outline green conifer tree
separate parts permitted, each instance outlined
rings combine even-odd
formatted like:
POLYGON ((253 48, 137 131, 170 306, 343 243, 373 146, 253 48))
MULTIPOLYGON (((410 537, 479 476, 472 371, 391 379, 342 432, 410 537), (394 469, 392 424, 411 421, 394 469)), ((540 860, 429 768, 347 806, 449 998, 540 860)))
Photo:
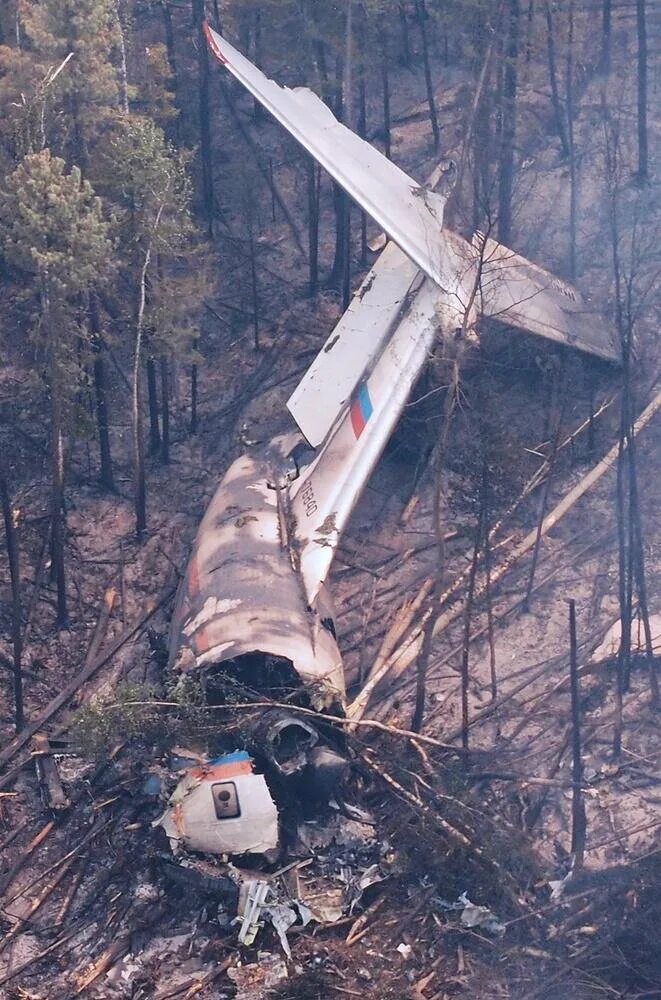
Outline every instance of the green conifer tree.
POLYGON ((80 340, 85 331, 76 323, 77 306, 82 295, 99 284, 112 270, 113 248, 109 235, 109 223, 104 219, 100 201, 76 166, 69 173, 63 160, 45 150, 27 156, 6 179, 0 195, 0 247, 11 275, 15 276, 20 293, 32 296, 36 322, 31 327, 31 336, 37 341, 38 355, 44 359, 50 407, 51 455, 51 503, 53 568, 57 586, 57 623, 62 628, 68 621, 64 553, 65 544, 64 495, 64 436, 71 404, 81 379, 80 340))

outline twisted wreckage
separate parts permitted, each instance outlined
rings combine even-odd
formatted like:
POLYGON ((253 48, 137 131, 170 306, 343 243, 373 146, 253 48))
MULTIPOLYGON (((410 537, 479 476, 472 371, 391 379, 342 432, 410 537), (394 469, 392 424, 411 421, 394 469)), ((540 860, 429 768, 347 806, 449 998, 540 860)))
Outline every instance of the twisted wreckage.
POLYGON ((207 25, 207 42, 215 58, 279 121, 383 229, 390 240, 287 404, 296 426, 260 452, 239 457, 225 475, 201 523, 177 601, 172 625, 170 655, 171 670, 202 676, 209 700, 222 700, 227 689, 259 691, 276 701, 313 708, 318 717, 270 709, 262 719, 253 746, 186 769, 161 820, 173 848, 222 855, 258 854, 274 859, 283 835, 274 791, 294 787, 294 795, 340 800, 347 766, 340 739, 324 721, 324 712, 342 713, 345 701, 343 670, 326 580, 343 529, 439 337, 447 342, 476 339, 480 320, 495 317, 503 323, 617 363, 618 357, 612 332, 575 289, 479 232, 469 241, 443 228, 443 215, 454 168, 450 162, 438 169, 429 186, 422 186, 338 121, 324 103, 308 89, 290 89, 274 83, 207 25))

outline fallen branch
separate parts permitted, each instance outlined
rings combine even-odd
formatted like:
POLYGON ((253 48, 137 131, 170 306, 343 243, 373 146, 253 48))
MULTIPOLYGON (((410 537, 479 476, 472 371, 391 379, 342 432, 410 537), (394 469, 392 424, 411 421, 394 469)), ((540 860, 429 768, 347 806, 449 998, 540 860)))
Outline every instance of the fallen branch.
POLYGON ((0 766, 4 765, 14 757, 18 750, 28 742, 71 698, 82 685, 111 660, 118 651, 135 636, 140 633, 146 624, 153 616, 173 595, 177 584, 169 583, 157 598, 147 604, 142 614, 136 622, 119 635, 107 652, 88 663, 79 673, 46 707, 36 720, 28 725, 0 754, 0 766))
MULTIPOLYGON (((269 708, 279 708, 291 712, 311 716, 319 720, 349 727, 362 726, 407 739, 414 743, 423 743, 456 754, 462 753, 461 749, 428 736, 373 720, 354 720, 321 712, 291 704, 272 701, 232 703, 225 705, 206 706, 208 711, 226 711, 230 712, 269 708)), ((121 703, 111 703, 105 706, 106 710, 121 707, 181 708, 181 703, 166 701, 125 701, 121 703)))
MULTIPOLYGON (((506 559, 491 573, 490 580, 491 587, 501 580, 513 566, 517 562, 533 548, 538 538, 544 537, 614 465, 618 457, 619 441, 568 493, 544 519, 541 525, 529 532, 506 559)), ((393 672, 397 678, 414 662, 420 651, 427 614, 422 618, 415 630, 382 668, 381 677, 393 672)), ((456 599, 435 622, 433 633, 435 638, 459 617, 464 607, 463 601, 456 599)), ((638 434, 649 423, 661 406, 661 392, 659 392, 640 415, 633 428, 634 434, 638 434)), ((478 590, 477 596, 481 596, 484 589, 484 583, 478 590)), ((348 707, 348 713, 354 713, 353 704, 348 707)))

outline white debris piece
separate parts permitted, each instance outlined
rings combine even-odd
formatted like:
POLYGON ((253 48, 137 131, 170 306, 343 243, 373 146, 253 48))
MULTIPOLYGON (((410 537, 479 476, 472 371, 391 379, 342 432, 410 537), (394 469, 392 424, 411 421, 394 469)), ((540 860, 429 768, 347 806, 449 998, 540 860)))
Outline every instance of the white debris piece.
POLYGON ((497 919, 491 910, 487 907, 475 904, 471 902, 466 893, 463 893, 458 900, 463 906, 463 908, 460 919, 463 926, 467 928, 481 928, 493 935, 499 936, 505 933, 505 925, 497 919))
MULTIPOLYGON (((589 657, 591 663, 614 658, 618 653, 622 636, 621 619, 617 618, 608 629, 601 642, 589 657)), ((631 653, 636 654, 646 653, 646 639, 642 620, 636 616, 631 623, 631 653)), ((649 621, 652 640, 653 655, 661 655, 661 615, 650 615, 649 621)))
POLYGON ((276 848, 279 840, 277 809, 263 775, 254 773, 249 755, 241 750, 187 771, 170 797, 168 810, 153 824, 163 826, 175 854, 182 848, 210 854, 263 854, 276 848))

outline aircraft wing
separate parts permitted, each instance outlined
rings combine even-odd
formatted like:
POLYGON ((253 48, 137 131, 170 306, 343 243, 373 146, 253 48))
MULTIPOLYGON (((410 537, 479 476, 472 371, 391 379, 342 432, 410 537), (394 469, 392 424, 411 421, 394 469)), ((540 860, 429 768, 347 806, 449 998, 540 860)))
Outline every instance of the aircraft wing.
POLYGON ((338 121, 323 101, 308 88, 283 88, 265 75, 206 23, 205 32, 211 52, 330 174, 420 268, 443 288, 444 245, 441 235, 445 197, 420 185, 371 145, 338 121))

